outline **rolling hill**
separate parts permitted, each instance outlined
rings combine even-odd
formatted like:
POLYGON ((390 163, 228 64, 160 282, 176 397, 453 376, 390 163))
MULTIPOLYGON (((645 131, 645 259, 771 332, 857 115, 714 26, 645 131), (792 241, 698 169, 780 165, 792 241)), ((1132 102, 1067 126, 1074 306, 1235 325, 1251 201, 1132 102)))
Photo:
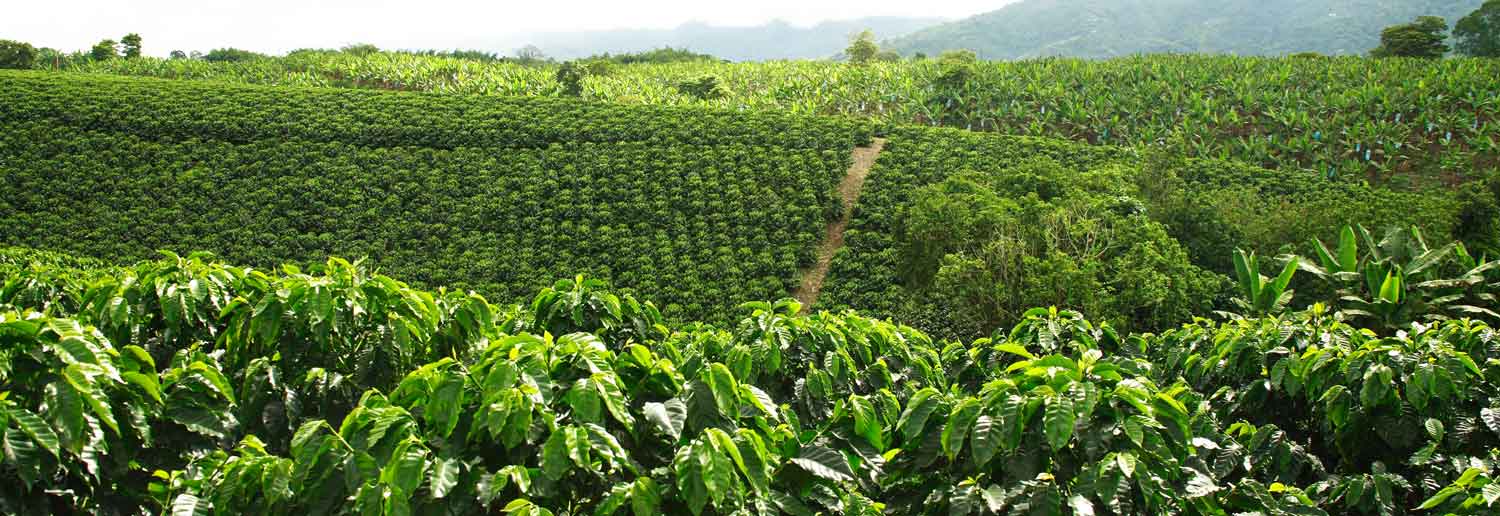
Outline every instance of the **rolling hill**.
POLYGON ((934 54, 948 49, 967 48, 988 59, 1015 59, 1052 56, 1105 58, 1139 53, 1181 52, 1268 55, 1308 52, 1331 54, 1360 54, 1377 45, 1381 28, 1422 15, 1440 15, 1452 22, 1477 8, 1483 0, 1225 0, 1212 2, 1197 0, 1025 0, 991 12, 932 27, 889 41, 886 47, 908 55, 919 52, 934 54))

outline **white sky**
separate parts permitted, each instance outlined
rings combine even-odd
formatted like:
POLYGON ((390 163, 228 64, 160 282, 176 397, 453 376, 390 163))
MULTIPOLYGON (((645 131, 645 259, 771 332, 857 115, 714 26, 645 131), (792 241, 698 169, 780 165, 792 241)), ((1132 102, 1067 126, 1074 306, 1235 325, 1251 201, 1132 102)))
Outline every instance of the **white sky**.
POLYGON ((692 0, 491 1, 461 0, 60 0, 48 1, 4 0, 7 5, 0 20, 0 39, 12 39, 64 50, 86 49, 103 38, 117 39, 130 31, 142 34, 146 54, 163 56, 173 49, 205 51, 227 46, 272 53, 307 47, 335 47, 354 42, 371 42, 383 48, 478 48, 506 53, 526 42, 528 33, 626 28, 671 28, 692 20, 718 25, 756 25, 778 18, 804 27, 822 21, 877 16, 915 16, 957 18, 993 10, 1016 0, 937 0, 929 3, 904 0, 746 0, 735 2, 692 0))

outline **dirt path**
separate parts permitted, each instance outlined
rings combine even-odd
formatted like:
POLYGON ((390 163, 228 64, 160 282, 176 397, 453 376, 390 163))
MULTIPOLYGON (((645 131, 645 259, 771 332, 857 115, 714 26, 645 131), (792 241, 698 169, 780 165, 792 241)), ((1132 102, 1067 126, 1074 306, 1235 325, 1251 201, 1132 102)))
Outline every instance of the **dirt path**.
POLYGON ((807 314, 816 302, 830 268, 832 257, 843 245, 845 231, 848 226, 864 183, 886 142, 883 138, 876 138, 870 147, 856 147, 852 153, 853 163, 838 188, 843 206, 843 212, 840 218, 827 226, 825 236, 817 251, 817 262, 810 268, 801 272, 801 284, 794 293, 794 298, 801 303, 803 312, 807 314))

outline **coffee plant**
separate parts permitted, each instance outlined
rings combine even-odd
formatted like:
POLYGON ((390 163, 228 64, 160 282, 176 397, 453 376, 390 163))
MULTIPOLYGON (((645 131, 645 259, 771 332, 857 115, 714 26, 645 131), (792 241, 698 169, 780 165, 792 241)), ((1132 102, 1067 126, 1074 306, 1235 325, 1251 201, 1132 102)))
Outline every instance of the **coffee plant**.
POLYGON ((783 296, 797 282, 838 203, 834 186, 845 174, 853 146, 870 137, 868 127, 855 123, 727 113, 667 108, 646 110, 535 99, 504 100, 332 90, 293 91, 134 79, 17 74, 4 76, 0 145, 0 228, 6 241, 125 261, 153 256, 155 248, 200 248, 241 263, 272 267, 287 261, 314 265, 328 255, 352 255, 423 285, 440 285, 514 300, 576 271, 625 284, 661 302, 669 318, 711 319, 741 302, 783 296), (656 273, 661 269, 679 271, 670 279, 656 273))
MULTIPOLYGON (((721 63, 709 61, 617 66, 609 77, 595 77, 581 84, 584 98, 631 104, 666 105, 708 104, 721 107, 815 115, 861 116, 893 124, 914 124, 1067 139, 1095 144, 1138 146, 1161 145, 1185 156, 1233 159, 1268 168, 1298 170, 1305 176, 1334 179, 1364 179, 1406 187, 1451 184, 1500 168, 1500 108, 1491 78, 1500 74, 1492 59, 1370 59, 1347 57, 1320 59, 1186 55, 1151 55, 1104 60, 1058 59, 963 63, 963 80, 953 80, 954 66, 941 59, 846 66, 824 62, 721 63), (711 75, 720 78, 729 95, 704 99, 678 85, 711 75)), ((241 63, 211 63, 195 60, 134 59, 66 64, 63 68, 98 73, 267 84, 338 86, 512 96, 557 96, 564 90, 553 77, 557 68, 389 53, 360 56, 336 52, 300 52, 284 57, 241 63)))
POLYGON ((648 303, 610 293, 600 281, 577 277, 541 291, 529 309, 494 305, 473 294, 419 291, 358 264, 331 258, 318 273, 227 266, 202 255, 172 256, 122 267, 86 268, 54 254, 10 250, 0 273, 1 427, 5 444, 0 476, 0 507, 16 515, 73 512, 271 513, 770 514, 1042 514, 1225 513, 1300 514, 1490 513, 1495 507, 1492 484, 1500 426, 1493 382, 1500 380, 1494 330, 1475 320, 1451 320, 1385 338, 1347 324, 1325 309, 1219 323, 1200 321, 1156 335, 1124 333, 1058 308, 1029 310, 1012 329, 968 343, 934 341, 911 328, 850 313, 801 315, 794 301, 745 304, 734 327, 670 324, 648 303))

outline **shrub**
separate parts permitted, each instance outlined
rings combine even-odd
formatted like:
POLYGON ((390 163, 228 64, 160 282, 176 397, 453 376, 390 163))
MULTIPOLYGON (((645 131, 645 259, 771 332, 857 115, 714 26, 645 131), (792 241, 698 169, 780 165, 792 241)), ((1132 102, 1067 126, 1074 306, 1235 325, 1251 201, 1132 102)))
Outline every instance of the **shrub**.
POLYGON ((724 87, 717 76, 707 75, 692 81, 683 82, 678 84, 677 89, 683 94, 691 96, 700 100, 714 100, 724 98, 729 95, 728 89, 724 87))

